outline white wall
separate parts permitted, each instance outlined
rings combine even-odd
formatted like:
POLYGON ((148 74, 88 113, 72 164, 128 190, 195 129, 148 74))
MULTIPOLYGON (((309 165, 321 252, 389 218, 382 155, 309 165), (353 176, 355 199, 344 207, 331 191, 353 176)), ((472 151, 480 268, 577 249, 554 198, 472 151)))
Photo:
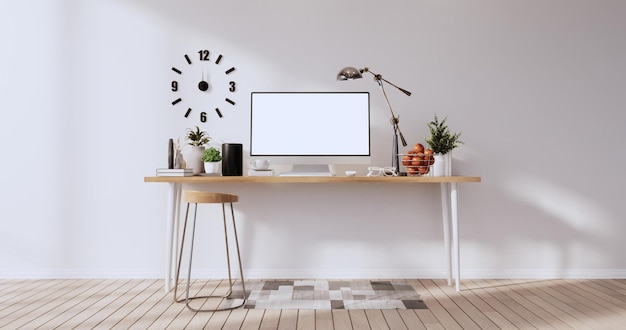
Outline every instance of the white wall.
MULTIPOLYGON (((409 144, 423 141, 428 134, 426 124, 435 113, 447 119, 452 130, 461 132, 466 144, 455 151, 454 173, 483 176, 483 183, 463 185, 460 203, 463 277, 626 277, 622 188, 625 184, 623 151, 626 62, 625 22, 626 4, 622 1, 329 1, 210 1, 86 0, 40 1, 5 3, 0 11, 2 50, 0 138, 4 146, 0 172, 0 277, 160 277, 164 263, 166 185, 143 183, 143 178, 166 164, 166 139, 179 137, 199 121, 186 119, 172 109, 169 85, 172 78, 170 67, 181 61, 181 55, 205 48, 225 54, 225 64, 237 66, 236 115, 201 125, 215 141, 248 143, 249 95, 252 91, 371 91, 374 164, 388 164, 391 133, 387 109, 375 83, 368 79, 346 83, 335 82, 335 74, 344 66, 368 67, 414 93, 410 98, 392 89, 387 90, 409 144)), ((240 185, 214 187, 242 195, 238 210, 247 272, 253 277, 442 277, 444 268, 438 188, 397 185, 240 185)), ((222 265, 221 259, 200 262, 199 266, 209 273, 222 265)))

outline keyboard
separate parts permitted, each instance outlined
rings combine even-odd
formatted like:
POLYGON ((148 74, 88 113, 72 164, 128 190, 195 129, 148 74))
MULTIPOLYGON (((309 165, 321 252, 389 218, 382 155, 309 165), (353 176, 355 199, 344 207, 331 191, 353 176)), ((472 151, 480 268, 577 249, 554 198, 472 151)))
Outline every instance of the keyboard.
POLYGON ((330 172, 303 172, 297 171, 295 172, 284 172, 279 174, 279 176, 283 176, 287 177, 291 176, 292 177, 310 177, 308 176, 315 177, 328 177, 335 176, 330 172))

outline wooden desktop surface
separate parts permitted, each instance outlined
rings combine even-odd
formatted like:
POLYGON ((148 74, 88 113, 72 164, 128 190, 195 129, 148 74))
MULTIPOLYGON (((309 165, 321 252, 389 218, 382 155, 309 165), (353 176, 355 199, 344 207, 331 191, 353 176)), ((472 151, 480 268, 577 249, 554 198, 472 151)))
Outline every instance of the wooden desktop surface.
POLYGON ((463 183, 480 182, 482 177, 472 176, 445 176, 441 177, 415 176, 400 176, 396 177, 388 176, 369 177, 363 176, 356 176, 352 177, 344 176, 323 177, 305 176, 301 177, 297 176, 201 176, 190 176, 186 177, 174 176, 145 176, 143 182, 160 182, 183 183, 348 183, 359 182, 372 183, 376 182, 387 183, 463 183))

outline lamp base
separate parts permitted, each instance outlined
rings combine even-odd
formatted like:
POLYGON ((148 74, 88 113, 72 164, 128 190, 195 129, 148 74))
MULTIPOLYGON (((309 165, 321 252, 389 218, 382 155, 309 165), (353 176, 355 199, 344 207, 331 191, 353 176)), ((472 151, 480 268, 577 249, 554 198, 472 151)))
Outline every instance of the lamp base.
POLYGON ((394 132, 392 146, 392 167, 394 167, 399 176, 407 176, 407 172, 401 172, 399 153, 398 136, 397 132, 394 132))

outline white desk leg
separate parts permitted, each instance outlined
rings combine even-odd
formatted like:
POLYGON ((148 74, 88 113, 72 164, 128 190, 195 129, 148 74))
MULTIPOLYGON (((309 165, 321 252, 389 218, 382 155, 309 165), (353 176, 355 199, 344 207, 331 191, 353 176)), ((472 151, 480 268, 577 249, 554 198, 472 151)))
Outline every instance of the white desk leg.
POLYGON ((164 287, 166 292, 170 292, 171 278, 173 243, 173 235, 175 219, 175 215, 177 208, 176 204, 177 200, 176 191, 177 193, 177 184, 172 182, 173 183, 169 183, 168 199, 167 204, 166 231, 166 258, 165 285, 164 287))
POLYGON ((458 187, 457 183, 451 183, 451 190, 450 195, 451 203, 452 225, 453 246, 453 250, 455 269, 455 281, 456 291, 459 292, 460 290, 460 254, 459 241, 458 218, 458 187))
POLYGON ((180 203, 182 192, 182 183, 176 183, 174 199, 174 206, 175 214, 173 220, 173 224, 172 239, 173 243, 171 246, 172 255, 170 261, 171 259, 172 264, 170 264, 170 279, 174 278, 175 270, 177 266, 178 259, 179 253, 179 240, 180 218, 180 213, 181 203, 180 203))
POLYGON ((450 229, 449 205, 448 184, 446 183, 441 183, 440 186, 441 190, 442 210, 443 231, 444 235, 444 241, 446 257, 447 277, 448 285, 452 285, 452 256, 451 252, 450 229))

